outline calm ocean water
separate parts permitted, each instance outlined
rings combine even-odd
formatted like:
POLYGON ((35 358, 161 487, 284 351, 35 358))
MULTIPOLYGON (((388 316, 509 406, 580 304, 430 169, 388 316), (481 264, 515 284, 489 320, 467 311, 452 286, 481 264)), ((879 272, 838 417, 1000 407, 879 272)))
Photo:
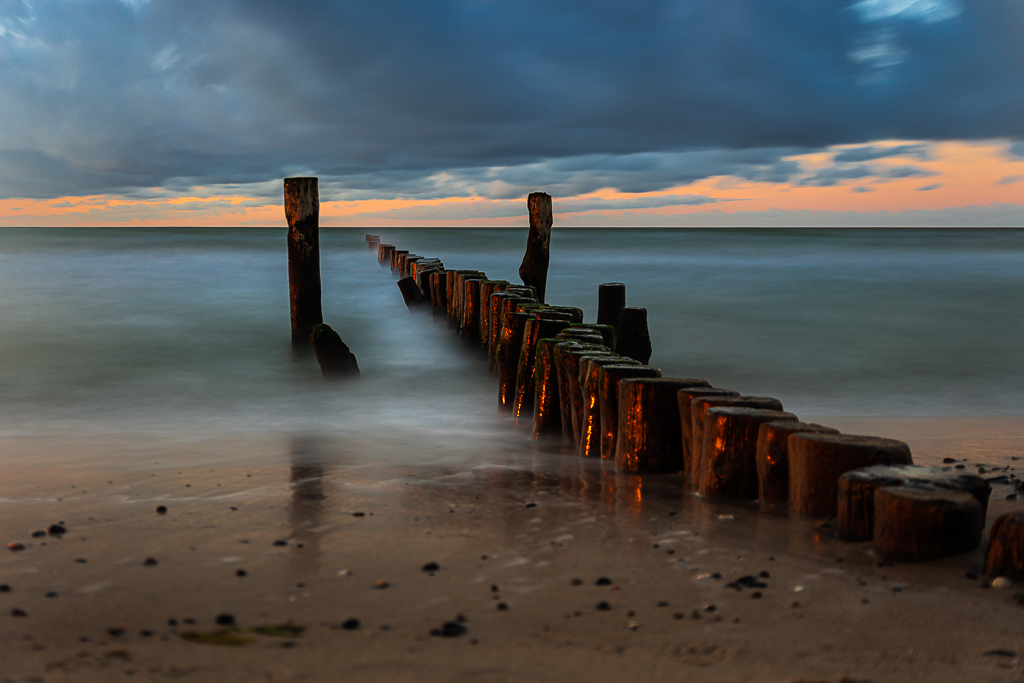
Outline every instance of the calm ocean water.
MULTIPOLYGON (((324 386, 314 359, 292 355, 289 339, 285 237, 284 229, 123 229, 0 229, 0 430, 5 435, 63 435, 131 432, 199 435, 313 432, 366 437, 382 434, 432 444, 485 432, 496 418, 496 388, 479 356, 463 349, 443 325, 406 311, 393 278, 364 246, 364 230, 321 230, 325 320, 339 331, 358 357, 363 377, 355 384, 324 386)), ((555 228, 549 277, 549 302, 581 306, 592 321, 599 282, 626 282, 628 305, 647 307, 654 349, 652 361, 668 375, 704 377, 717 386, 780 398, 789 410, 808 415, 1020 415, 1024 410, 1024 230, 562 230, 555 228)), ((423 255, 440 257, 449 268, 478 268, 494 278, 515 279, 525 245, 526 230, 375 230, 384 240, 423 255)))

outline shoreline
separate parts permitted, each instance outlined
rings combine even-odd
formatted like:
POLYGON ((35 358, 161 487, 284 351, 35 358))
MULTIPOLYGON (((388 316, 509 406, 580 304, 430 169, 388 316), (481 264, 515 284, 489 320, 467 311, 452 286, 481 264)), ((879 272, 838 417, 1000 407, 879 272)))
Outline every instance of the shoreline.
MULTIPOLYGON (((0 555, 0 631, 1 680, 105 680, 128 673, 142 680, 332 680, 347 673, 359 680, 620 680, 641 675, 664 680, 832 681, 1020 680, 1022 643, 1017 589, 988 589, 979 572, 990 522, 1018 505, 996 484, 980 550, 920 565, 879 566, 868 545, 841 543, 826 520, 798 519, 775 507, 699 499, 676 475, 631 477, 541 444, 472 454, 477 442, 455 443, 442 457, 426 439, 403 454, 385 437, 354 441, 327 436, 307 439, 265 438, 140 442, 137 437, 61 443, 44 457, 48 439, 4 439, 6 475, 0 489, 4 542, 23 541, 28 549, 0 555), (236 647, 190 642, 181 633, 221 631, 215 618, 230 613, 248 644, 236 647), (306 628, 300 637, 264 636, 244 629, 290 622, 306 628), (67 535, 37 539, 31 533, 64 521, 67 535), (429 635, 449 622, 461 624, 466 633, 450 638, 429 635), (746 575, 767 587, 726 587, 746 575)), ((824 418, 828 425, 908 440, 918 464, 933 464, 954 452, 990 467, 1010 467, 1024 427, 1024 418, 824 418)))

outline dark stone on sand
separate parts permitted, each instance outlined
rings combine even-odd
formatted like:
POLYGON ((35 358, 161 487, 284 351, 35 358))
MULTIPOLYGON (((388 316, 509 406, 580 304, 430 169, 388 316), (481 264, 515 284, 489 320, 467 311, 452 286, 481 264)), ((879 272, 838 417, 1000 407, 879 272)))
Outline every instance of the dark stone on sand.
POLYGON ((596 609, 600 611, 608 611, 612 608, 609 603, 605 601, 602 601, 597 604, 596 609))
POLYGON ((240 569, 236 570, 235 575, 239 577, 243 577, 247 576, 247 571, 243 569, 240 569))
POLYGON ((141 630, 140 632, 140 636, 145 637, 151 637, 155 634, 152 631, 148 630, 141 630))
POLYGON ((156 508, 157 513, 162 515, 167 513, 167 509, 165 506, 161 505, 156 508))
POLYGON ((23 610, 19 608, 15 608, 11 610, 11 615, 14 617, 27 617, 27 613, 23 610))
POLYGON ((429 562, 421 566, 421 569, 426 572, 435 572, 439 570, 439 565, 435 562, 429 562))
POLYGON ((50 535, 55 536, 59 536, 66 533, 66 529, 63 525, 59 524, 53 524, 48 527, 47 531, 50 535))
POLYGON ((351 618, 341 623, 341 628, 345 630, 358 630, 361 625, 360 620, 355 618, 351 618))
POLYGON ((151 558, 146 558, 143 563, 144 566, 155 566, 159 563, 158 562, 155 558, 149 557, 151 558))
POLYGON ((507 604, 503 602, 499 602, 497 605, 497 610, 500 611, 506 611, 508 610, 508 606, 507 604))
POLYGON ((597 580, 595 585, 600 586, 610 586, 612 583, 611 579, 606 577, 602 577, 597 580))
POLYGON ((0 584, 0 593, 5 593, 10 592, 10 588, 8 584, 0 584))
POLYGON ((47 532, 39 530, 41 531, 38 531, 34 532, 30 535, 34 538, 38 538, 45 537, 47 532))
POLYGON ((457 622, 452 621, 444 623, 441 629, 435 629, 431 631, 430 635, 448 638, 458 637, 466 633, 467 629, 457 622))
POLYGON ((44 597, 49 598, 53 598, 58 597, 58 593, 55 591, 48 591, 45 595, 44 597))
POLYGON ((88 562, 87 561, 85 558, 78 558, 73 561, 76 563, 84 564, 88 562))
POLYGON ((111 628, 107 630, 108 635, 115 637, 119 637, 124 634, 126 629, 118 627, 114 628, 111 628))
POLYGON ((8 544, 8 549, 13 552, 16 551, 20 551, 25 550, 26 546, 22 543, 18 542, 13 542, 8 544))
POLYGON ((233 615, 224 613, 217 616, 215 620, 217 625, 224 626, 235 626, 235 618, 233 615))
POLYGON ((287 541, 285 540, 275 540, 272 545, 276 547, 280 547, 287 546, 287 541))

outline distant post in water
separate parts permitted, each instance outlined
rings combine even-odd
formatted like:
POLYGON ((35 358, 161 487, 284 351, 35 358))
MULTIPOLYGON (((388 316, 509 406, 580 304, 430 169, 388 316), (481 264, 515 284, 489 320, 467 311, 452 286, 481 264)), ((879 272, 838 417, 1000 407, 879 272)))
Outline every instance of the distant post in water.
POLYGON ((518 272, 525 285, 532 286, 536 289, 538 302, 544 303, 549 257, 550 236, 553 222, 552 203, 550 195, 539 191, 528 195, 528 204, 530 228, 526 251, 518 272))
POLYGON ((323 322, 321 298, 322 292, 321 287, 319 249, 319 212, 318 177, 294 177, 284 179, 285 211, 289 227, 287 240, 292 344, 297 347, 308 346, 314 326, 323 322))

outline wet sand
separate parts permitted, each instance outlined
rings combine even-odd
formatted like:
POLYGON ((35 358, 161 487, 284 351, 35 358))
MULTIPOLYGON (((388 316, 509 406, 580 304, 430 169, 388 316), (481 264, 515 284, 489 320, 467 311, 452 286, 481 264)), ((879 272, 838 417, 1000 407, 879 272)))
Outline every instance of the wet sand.
MULTIPOLYGON (((867 544, 842 544, 829 521, 791 518, 784 509, 698 499, 677 476, 626 477, 601 462, 564 455, 552 444, 531 445, 520 432, 496 423, 495 430, 511 447, 480 452, 417 439, 255 436, 208 439, 154 440, 143 435, 81 439, 11 438, 1 441, 0 542, 25 544, 23 551, 0 550, 0 655, 0 681, 184 680, 189 681, 570 681, 677 680, 700 681, 1020 681, 1024 664, 1024 607, 1013 598, 1019 589, 991 589, 979 575, 984 547, 972 553, 922 565, 880 565, 867 544), (294 636, 261 634, 253 629, 290 624, 304 629, 294 636), (32 537, 58 521, 66 534, 32 537)), ((909 442, 919 465, 953 457, 992 476, 1013 472, 1024 435, 1023 418, 818 418, 844 431, 899 438, 909 442)), ((987 523, 1024 502, 1006 499, 1011 486, 995 484, 987 523)))

